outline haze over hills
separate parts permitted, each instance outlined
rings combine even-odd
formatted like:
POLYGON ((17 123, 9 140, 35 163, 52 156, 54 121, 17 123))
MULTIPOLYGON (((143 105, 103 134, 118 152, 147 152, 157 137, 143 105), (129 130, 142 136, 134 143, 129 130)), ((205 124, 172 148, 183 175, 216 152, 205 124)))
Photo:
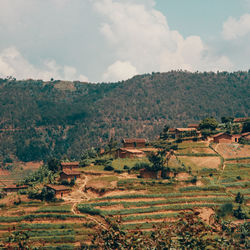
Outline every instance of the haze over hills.
POLYGON ((49 155, 60 157, 66 155, 71 158, 79 158, 83 150, 92 146, 99 147, 113 137, 119 141, 122 137, 144 137, 152 139, 159 134, 165 124, 173 126, 184 126, 191 122, 199 122, 203 117, 214 116, 219 120, 223 116, 245 117, 249 115, 249 101, 250 71, 229 73, 225 72, 217 73, 192 73, 180 71, 174 71, 166 73, 155 73, 136 76, 126 81, 107 84, 103 83, 97 84, 58 81, 44 82, 40 80, 32 80, 20 81, 5 79, 0 79, 0 115, 1 119, 0 128, 0 150, 2 159, 10 156, 25 161, 40 160, 49 155))

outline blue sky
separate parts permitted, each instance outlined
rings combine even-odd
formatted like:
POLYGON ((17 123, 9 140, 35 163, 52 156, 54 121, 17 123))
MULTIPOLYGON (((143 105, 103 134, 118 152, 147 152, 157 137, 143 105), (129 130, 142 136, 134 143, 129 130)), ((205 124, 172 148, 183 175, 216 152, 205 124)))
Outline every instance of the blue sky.
POLYGON ((50 78, 68 80, 77 80, 95 82, 107 82, 127 79, 137 74, 149 73, 153 71, 162 72, 181 69, 191 71, 248 70, 250 63, 250 0, 109 0, 0 0, 0 77, 13 76, 19 79, 31 78, 49 80, 50 78))

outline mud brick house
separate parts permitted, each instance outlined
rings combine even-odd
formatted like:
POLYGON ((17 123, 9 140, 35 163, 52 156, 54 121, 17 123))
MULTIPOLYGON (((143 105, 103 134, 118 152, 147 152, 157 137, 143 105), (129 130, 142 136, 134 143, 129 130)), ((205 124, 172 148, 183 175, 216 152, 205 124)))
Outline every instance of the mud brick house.
POLYGON ((242 118, 236 118, 232 121, 235 123, 243 123, 250 119, 249 117, 244 117, 242 118))
POLYGON ((184 138, 197 137, 201 136, 200 130, 199 132, 196 128, 176 128, 175 131, 175 138, 184 138))
POLYGON ((132 138, 128 139, 122 139, 123 147, 124 148, 144 148, 146 145, 146 139, 140 138, 132 138))
POLYGON ((81 173, 81 172, 68 169, 63 170, 60 174, 60 179, 61 181, 65 180, 69 182, 72 180, 75 180, 80 177, 81 173))
POLYGON ((117 151, 116 149, 115 158, 140 158, 145 156, 145 153, 143 151, 133 148, 119 148, 117 151))
POLYGON ((235 143, 239 142, 239 139, 243 136, 241 135, 236 134, 234 135, 230 135, 226 133, 222 133, 224 132, 220 133, 219 133, 213 136, 213 142, 216 143, 228 143, 237 142, 235 143))
POLYGON ((198 130, 199 128, 199 124, 190 124, 189 123, 188 128, 194 128, 198 130))
POLYGON ((26 185, 16 186, 18 185, 10 185, 3 187, 3 190, 7 193, 18 192, 20 190, 24 190, 28 188, 28 186, 26 185))
POLYGON ((53 190, 55 193, 55 197, 57 198, 61 198, 66 194, 67 194, 72 190, 69 187, 61 185, 45 185, 45 187, 49 190, 53 190))
POLYGON ((71 170, 79 168, 79 162, 62 162, 61 165, 61 170, 67 170, 65 169, 71 170))
POLYGON ((143 178, 157 179, 161 179, 162 170, 161 172, 161 170, 157 171, 154 171, 146 169, 141 169, 140 172, 140 177, 143 178))

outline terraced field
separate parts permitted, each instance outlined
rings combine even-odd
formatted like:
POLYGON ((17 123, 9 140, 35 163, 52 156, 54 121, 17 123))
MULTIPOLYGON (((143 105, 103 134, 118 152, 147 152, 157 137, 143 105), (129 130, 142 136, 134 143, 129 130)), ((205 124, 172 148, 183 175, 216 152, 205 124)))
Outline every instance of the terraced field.
MULTIPOLYGON (((182 143, 181 148, 169 162, 169 166, 174 168, 178 173, 169 179, 146 179, 138 178, 138 171, 125 172, 123 164, 131 167, 135 160, 127 161, 117 160, 113 165, 121 172, 103 171, 103 166, 90 166, 82 169, 83 175, 69 195, 64 197, 65 202, 49 203, 29 200, 24 195, 20 195, 22 202, 18 204, 14 204, 18 196, 15 194, 8 197, 9 204, 4 205, 5 199, 0 200, 0 243, 5 244, 11 232, 16 231, 27 232, 33 245, 38 246, 42 249, 74 249, 84 243, 91 244, 91 237, 98 227, 106 228, 105 219, 110 217, 121 218, 123 230, 141 230, 150 231, 154 230, 154 225, 164 222, 171 223, 177 220, 181 213, 189 213, 193 211, 200 211, 199 216, 208 223, 219 208, 223 205, 229 203, 236 209, 239 204, 235 203, 235 197, 238 192, 244 195, 244 202, 241 209, 249 216, 250 192, 250 180, 249 176, 250 162, 248 158, 233 160, 227 159, 209 147, 207 143, 191 143, 189 148, 187 143, 182 143)), ((231 215, 230 220, 238 220, 231 215)))

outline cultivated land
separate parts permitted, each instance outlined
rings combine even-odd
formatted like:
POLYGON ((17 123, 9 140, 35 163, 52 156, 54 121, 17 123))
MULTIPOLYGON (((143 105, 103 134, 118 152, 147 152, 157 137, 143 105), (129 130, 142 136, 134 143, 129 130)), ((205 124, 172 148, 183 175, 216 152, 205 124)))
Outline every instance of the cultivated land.
MULTIPOLYGON (((250 179, 249 175, 250 159, 245 157, 250 156, 250 146, 241 146, 239 151, 236 144, 209 144, 205 142, 192 143, 180 143, 179 148, 169 162, 169 167, 176 168, 177 172, 175 177, 168 179, 147 179, 137 178, 139 172, 123 170, 124 165, 131 167, 138 162, 148 161, 145 159, 118 159, 112 162, 112 166, 118 171, 104 171, 104 166, 94 165, 79 169, 83 174, 77 181, 70 194, 64 196, 62 202, 44 202, 28 199, 26 195, 19 195, 22 201, 18 205, 18 194, 12 194, 0 200, 0 242, 4 243, 12 230, 23 230, 28 232, 33 246, 39 246, 43 249, 55 249, 59 247, 63 249, 75 249, 82 243, 91 244, 91 236, 99 227, 106 228, 105 218, 109 216, 121 218, 122 228, 129 231, 138 230, 150 231, 154 230, 153 226, 162 222, 170 223, 176 220, 181 212, 199 211, 201 219, 208 223, 212 223, 212 218, 216 211, 225 203, 232 203, 234 208, 239 207, 234 198, 239 191, 244 195, 245 202, 242 206, 243 211, 249 216, 250 190, 250 179)), ((238 221, 235 217, 229 215, 229 219, 242 224, 245 220, 238 221)))

